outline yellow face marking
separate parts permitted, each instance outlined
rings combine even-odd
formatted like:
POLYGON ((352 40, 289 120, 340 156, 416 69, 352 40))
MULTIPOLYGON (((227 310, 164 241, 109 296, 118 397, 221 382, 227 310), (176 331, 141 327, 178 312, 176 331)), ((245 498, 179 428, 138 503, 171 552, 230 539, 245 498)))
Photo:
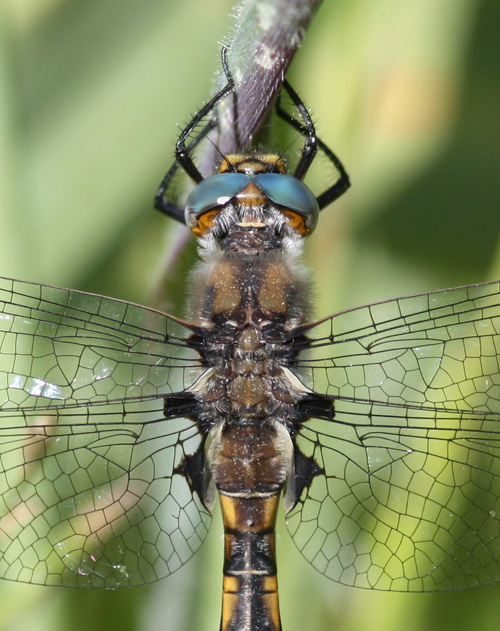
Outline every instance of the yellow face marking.
POLYGON ((254 206, 262 204, 266 202, 267 198, 258 188, 253 182, 250 182, 245 188, 236 195, 236 199, 242 203, 250 206, 254 206))
POLYGON ((262 222, 250 221, 243 221, 235 224, 243 228, 265 228, 266 224, 262 222))

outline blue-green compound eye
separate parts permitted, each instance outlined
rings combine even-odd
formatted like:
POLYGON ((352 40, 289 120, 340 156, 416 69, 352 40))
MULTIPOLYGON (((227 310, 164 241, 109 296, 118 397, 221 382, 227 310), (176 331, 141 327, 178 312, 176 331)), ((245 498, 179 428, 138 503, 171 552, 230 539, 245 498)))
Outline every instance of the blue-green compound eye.
POLYGON ((235 197, 251 182, 273 203, 302 217, 307 232, 314 230, 319 217, 319 208, 316 198, 307 186, 301 181, 291 175, 278 173, 262 173, 252 176, 241 173, 221 173, 204 179, 195 187, 187 198, 185 210, 185 223, 190 228, 194 228, 198 225, 199 219, 203 214, 215 208, 221 207, 235 197))
POLYGON ((251 182, 251 176, 241 173, 222 173, 207 178, 201 181, 192 191, 187 198, 185 210, 185 222, 188 227, 191 228, 197 226, 199 216, 210 210, 224 205, 233 198, 251 182))
POLYGON ((263 194, 276 204, 296 212, 304 218, 304 222, 309 231, 313 231, 317 223, 319 215, 319 207, 316 198, 308 187, 300 180, 293 176, 288 174, 270 173, 263 173, 255 176, 251 179, 263 194))

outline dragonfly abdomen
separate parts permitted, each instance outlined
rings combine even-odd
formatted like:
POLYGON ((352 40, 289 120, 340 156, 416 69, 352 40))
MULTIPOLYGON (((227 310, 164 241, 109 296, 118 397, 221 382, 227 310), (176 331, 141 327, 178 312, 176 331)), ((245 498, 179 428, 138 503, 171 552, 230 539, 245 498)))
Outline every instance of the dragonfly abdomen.
POLYGON ((220 425, 214 433, 208 453, 209 466, 220 498, 225 535, 223 598, 221 631, 277 631, 281 630, 278 601, 275 547, 275 527, 278 504, 283 487, 291 468, 292 456, 292 444, 287 430, 280 424, 263 424, 259 421, 242 425, 220 425))

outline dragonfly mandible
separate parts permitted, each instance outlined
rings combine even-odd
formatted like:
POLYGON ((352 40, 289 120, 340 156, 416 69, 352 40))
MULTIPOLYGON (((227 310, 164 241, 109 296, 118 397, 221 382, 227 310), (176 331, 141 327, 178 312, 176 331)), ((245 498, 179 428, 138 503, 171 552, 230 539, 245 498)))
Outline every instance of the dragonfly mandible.
POLYGON ((222 627, 224 631, 280 630, 274 533, 278 501, 283 497, 290 534, 307 561, 327 577, 347 585, 386 590, 413 591, 460 589, 500 581, 500 463, 498 423, 500 414, 500 283, 473 285, 372 304, 310 322, 309 277, 300 260, 304 240, 314 229, 321 210, 347 190, 350 181, 340 161, 319 138, 305 106, 287 82, 283 85, 300 118, 288 114, 278 102, 277 113, 305 139, 302 152, 292 175, 279 155, 256 152, 223 155, 217 174, 203 179, 191 153, 217 124, 213 116, 190 142, 194 130, 235 87, 224 55, 227 84, 193 119, 178 139, 175 162, 160 186, 155 206, 188 226, 198 240, 201 259, 191 278, 192 297, 186 320, 112 298, 7 279, 0 280, 0 577, 16 581, 87 588, 111 588, 147 584, 169 575, 186 563, 203 542, 217 496, 221 504, 225 531, 222 627), (319 149, 338 172, 337 182, 317 196, 302 181, 319 149), (180 168, 197 184, 181 209, 166 197, 170 183, 180 168))

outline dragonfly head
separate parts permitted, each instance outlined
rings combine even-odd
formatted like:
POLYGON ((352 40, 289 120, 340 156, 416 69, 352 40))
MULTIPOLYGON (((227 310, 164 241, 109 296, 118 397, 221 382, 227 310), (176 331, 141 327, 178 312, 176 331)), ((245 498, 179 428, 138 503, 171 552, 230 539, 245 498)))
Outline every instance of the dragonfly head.
POLYGON ((307 186, 297 178, 287 173, 281 157, 271 154, 260 154, 249 156, 234 154, 225 157, 216 175, 206 178, 195 187, 187 199, 185 210, 185 223, 199 239, 212 237, 217 243, 222 243, 236 232, 248 231, 248 236, 259 233, 258 241, 262 241, 263 232, 268 234, 270 247, 277 247, 283 239, 289 238, 302 240, 314 230, 318 219, 319 209, 316 198, 307 186))

